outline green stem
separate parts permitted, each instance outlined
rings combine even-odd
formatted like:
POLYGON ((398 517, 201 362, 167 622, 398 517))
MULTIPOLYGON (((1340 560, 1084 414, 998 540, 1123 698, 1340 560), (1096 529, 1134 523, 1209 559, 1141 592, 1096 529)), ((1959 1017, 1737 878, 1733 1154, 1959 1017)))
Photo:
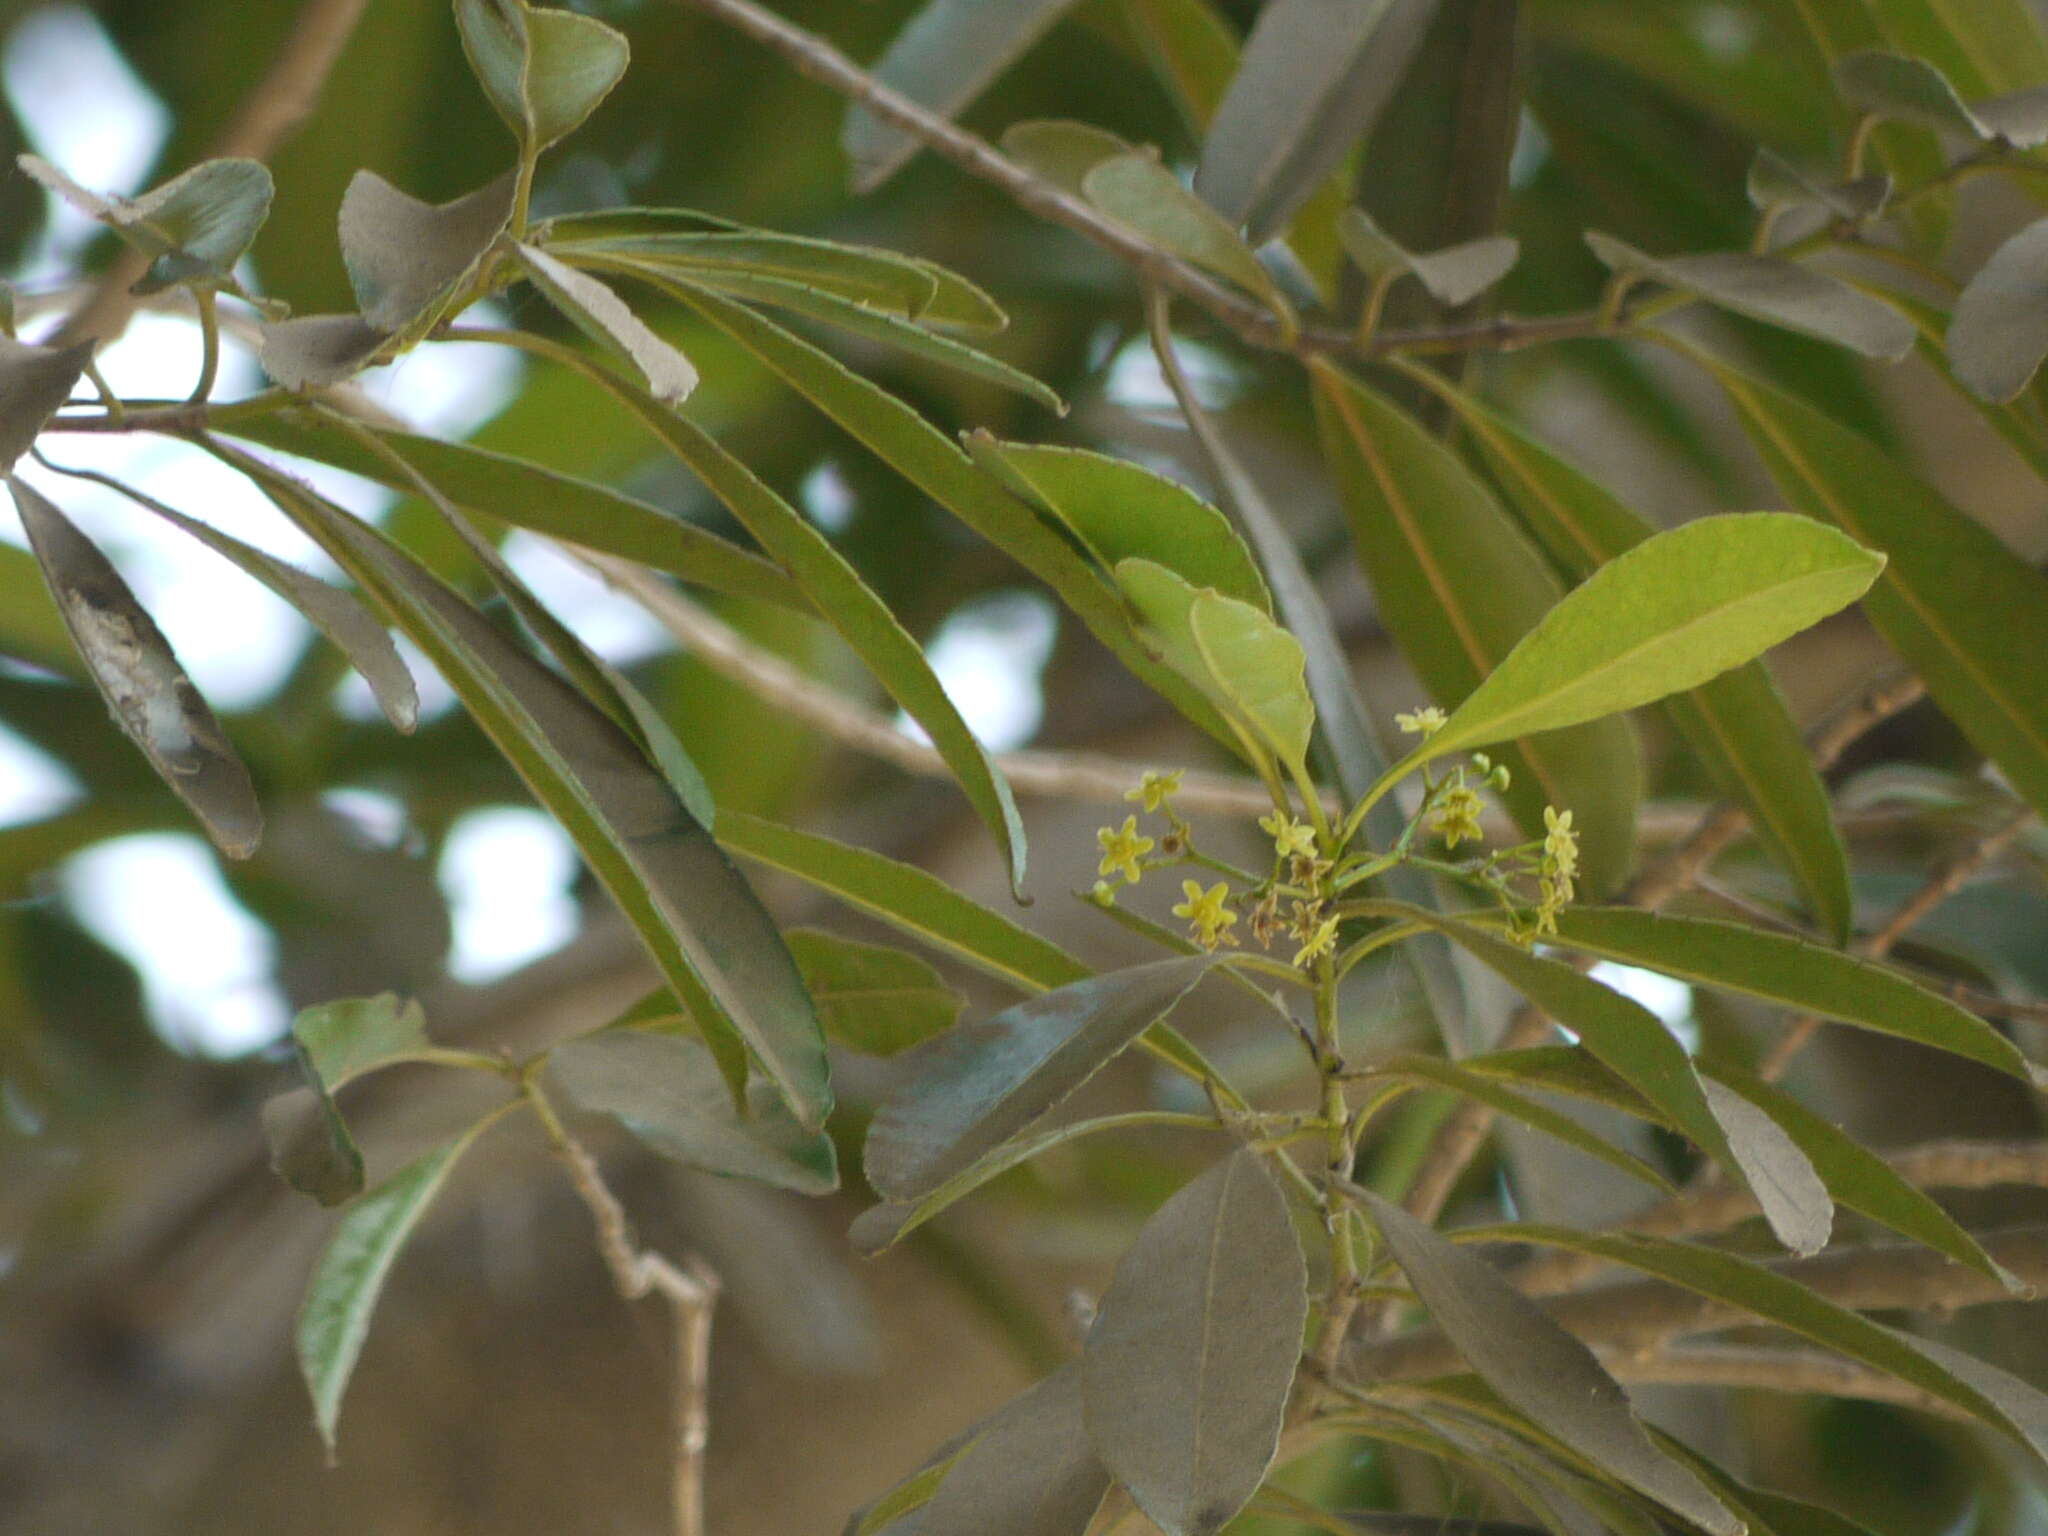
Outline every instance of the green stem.
POLYGON ((220 339, 216 295, 212 287, 200 286, 192 290, 201 332, 202 354, 199 375, 189 399, 191 404, 202 404, 208 400, 216 384, 220 355, 220 339))

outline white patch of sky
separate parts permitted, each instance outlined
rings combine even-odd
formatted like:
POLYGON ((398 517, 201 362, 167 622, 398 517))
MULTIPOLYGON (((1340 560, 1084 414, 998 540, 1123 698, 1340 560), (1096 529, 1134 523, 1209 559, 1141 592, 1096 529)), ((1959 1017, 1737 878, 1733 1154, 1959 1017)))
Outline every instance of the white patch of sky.
POLYGON ((851 523, 856 509, 855 495, 836 460, 825 459, 812 469, 799 486, 799 502, 810 519, 828 534, 842 533, 851 523))
MULTIPOLYGON (((1147 339, 1133 337, 1115 355, 1104 380, 1104 395, 1111 404, 1139 413, 1172 412, 1176 407, 1174 396, 1147 339)), ((1201 343, 1176 339, 1177 354, 1199 404, 1210 409, 1226 409, 1239 393, 1237 373, 1223 353, 1201 343)))
POLYGON ((1600 962, 1591 969, 1590 976, 1638 1002, 1661 1020, 1690 1052, 1698 1049, 1700 1038, 1693 1007, 1693 990, 1690 985, 1653 971, 1612 962, 1600 962))
POLYGON ((57 760, 0 723, 0 828, 38 820, 57 813, 75 802, 82 791, 74 776, 57 760))
POLYGON ((550 818, 531 808, 499 806, 471 812, 456 820, 445 841, 437 875, 450 906, 454 934, 448 969, 459 980, 474 983, 490 981, 567 942, 578 930, 580 915, 570 890, 578 862, 570 841, 550 818))
MULTIPOLYGON (((1035 734, 1043 715, 1042 673, 1056 638, 1056 618, 1050 603, 1039 593, 1016 591, 990 594, 970 601, 943 620, 926 649, 930 665, 971 731, 993 751, 1007 751, 1023 745, 1035 734)), ((930 740, 912 721, 899 714, 897 726, 919 740, 930 740)))

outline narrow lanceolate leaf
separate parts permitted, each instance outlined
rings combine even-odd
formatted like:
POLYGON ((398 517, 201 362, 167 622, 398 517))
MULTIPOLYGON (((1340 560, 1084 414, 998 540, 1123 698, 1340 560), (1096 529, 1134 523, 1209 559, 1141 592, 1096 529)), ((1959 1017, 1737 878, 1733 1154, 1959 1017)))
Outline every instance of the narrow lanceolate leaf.
POLYGON ((10 476, 7 483, 36 559, 82 659, 118 725, 142 751, 162 779, 192 810, 220 850, 234 859, 250 857, 260 840, 263 818, 250 777, 211 710, 179 664, 164 635, 105 556, 56 506, 24 481, 10 476))
POLYGON ((845 300, 871 311, 878 310, 913 320, 922 316, 937 296, 938 284, 932 273, 910 258, 891 251, 760 230, 623 228, 596 234, 584 220, 573 218, 547 223, 533 240, 572 264, 618 259, 715 286, 733 277, 773 280, 845 300))
POLYGON ((2048 693, 2033 681, 2038 657, 2048 653, 2048 579, 1878 447, 1811 406, 1772 386, 1719 367, 1715 372, 1774 477, 1794 503, 1888 556, 1883 577, 1864 598, 1864 610, 1888 641, 1925 680, 1937 704, 2037 810, 2048 811, 2048 693))
POLYGON ((797 335, 703 288, 670 283, 662 287, 731 337, 903 477, 1054 589, 1089 629, 1131 672, 1220 739, 1229 740, 1228 730, 1198 693, 1148 656, 1132 634, 1123 606, 1062 535, 997 485, 912 408, 797 335))
POLYGON ((1028 992, 1045 992, 1087 978, 1089 969, 1059 946, 965 896, 931 874, 871 850, 726 808, 717 819, 716 838, 732 853, 790 875, 1003 982, 1028 992))
POLYGON ((1482 1261, 1458 1248, 1392 1204, 1362 1191, 1393 1255, 1438 1326, 1492 1389, 1546 1432, 1610 1474, 1717 1536, 1742 1536, 1742 1526, 1692 1473, 1653 1446, 1622 1391, 1587 1348, 1482 1261))
POLYGON ((856 1051, 879 1056, 894 1055, 954 1026, 965 1002, 925 960, 892 947, 858 942, 813 929, 791 929, 784 936, 818 1011, 826 1036, 856 1051))
POLYGON ((1246 1505, 1273 1460, 1300 1353, 1307 1310, 1306 1270, 1284 1197, 1257 1153, 1247 1148, 1233 1154, 1177 1193, 1151 1218, 1119 1263, 1084 1347, 1081 1370, 1088 1438, 1107 1467, 1167 1536, 1214 1536, 1246 1505))
POLYGON ((1607 235, 1589 231, 1585 239, 1602 262, 1617 271, 1635 273, 1732 311, 1839 345, 1871 358, 1894 362, 1912 349, 1916 335, 1912 323, 1896 309, 1845 282, 1778 257, 1728 251, 1654 259, 1607 235))
POLYGON ((2048 349, 2048 222, 2041 219, 2005 241, 1973 277, 1955 303, 1947 333, 1948 358, 1956 378, 1981 398, 2001 403, 2014 399, 2034 377, 2048 349))
POLYGON ((1245 225, 1255 245, 1276 235, 1323 179, 1369 131, 1397 87, 1435 11, 1435 0, 1274 0, 1263 9, 1247 41, 1242 62, 1211 123, 1195 181, 1195 191, 1234 223, 1245 225))
POLYGON ((402 1169, 345 1213, 316 1266, 298 1317, 295 1342, 297 1358, 313 1399, 316 1425, 332 1454, 343 1395, 361 1352, 379 1295, 395 1259, 462 1153, 504 1112, 499 1110, 402 1169))
MULTIPOLYGON (((1665 710, 1727 794, 1744 805, 1764 841, 1796 877, 1822 927, 1839 941, 1847 937, 1852 919, 1847 859, 1828 797, 1799 730, 1761 663, 1748 663, 1664 702, 1665 710)), ((1596 481, 1463 391, 1445 391, 1516 511, 1554 561, 1579 581, 1653 536, 1657 529, 1596 481)))
MULTIPOLYGON (((917 16, 898 34, 872 71, 880 81, 948 118, 967 106, 1000 73, 1031 47, 1075 0, 927 0, 917 16)), ((840 141, 852 164, 853 186, 861 194, 875 190, 915 153, 918 141, 855 105, 848 113, 840 141)))
POLYGON ((621 385, 618 396, 727 507, 756 540, 793 576, 819 612, 863 661, 894 700, 922 726, 1003 852, 1014 891, 1022 897, 1026 857, 1025 834, 1007 782, 946 692, 915 641, 853 567, 812 524, 705 431, 641 392, 621 385))
MULTIPOLYGON (((791 579, 773 563, 660 507, 534 462, 470 445, 372 427, 385 442, 461 508, 647 566, 701 587, 808 611, 808 603, 791 579)), ((411 491, 411 479, 386 457, 371 451, 352 435, 289 411, 236 423, 236 436, 360 475, 395 490, 411 491)))
POLYGON ((870 1128, 863 1161, 871 1185, 893 1200, 913 1199, 927 1193, 1050 1111, 1165 1014, 1198 982, 1217 958, 1206 954, 1150 963, 1078 982, 1032 998, 986 1020, 957 1028, 919 1048, 911 1075, 879 1110, 870 1128))
POLYGON ((915 1536, 1083 1536, 1110 1486, 1110 1476, 1095 1455, 1085 1431, 1080 1366, 1071 1363, 1037 1384, 987 1420, 919 1513, 901 1530, 915 1536))
MULTIPOLYGON (((385 538, 256 460, 217 446, 384 605, 441 672, 497 748, 562 825, 626 915, 670 986, 712 1038, 743 1044, 757 1056, 807 1129, 821 1124, 831 1105, 822 1035, 793 962, 759 899, 626 731, 385 538)), ((730 1049, 723 1059, 735 1095, 744 1087, 743 1061, 730 1049)))
POLYGON ((1874 582, 1886 560, 1822 523, 1788 513, 1749 513, 1707 517, 1654 536, 1605 565, 1549 612, 1419 750, 1416 760, 1602 717, 1696 687, 1857 600, 1874 582))
POLYGON ((7 474, 35 440, 45 423, 67 401, 86 364, 92 359, 95 343, 89 341, 59 350, 20 342, 9 336, 0 336, 0 474, 7 474))
POLYGON ((1184 486, 1138 464, 1099 453, 1064 447, 1000 441, 978 430, 966 438, 973 458, 1016 494, 1055 517, 1082 542, 1107 573, 1125 558, 1143 558, 1164 566, 1195 587, 1207 587, 1271 613, 1273 601, 1248 549, 1222 513, 1184 486))
POLYGON ((430 205, 403 192, 373 172, 363 169, 351 180, 340 209, 340 237, 344 261, 364 323, 387 336, 414 337, 432 326, 510 220, 514 188, 512 172, 446 205, 430 205))
POLYGON ((2020 1282, 1999 1264, 1935 1201, 1892 1169, 1884 1160, 1829 1121, 1779 1089, 1725 1062, 1704 1062, 1700 1069, 1711 1081, 1739 1094, 1773 1119, 1802 1150, 1836 1202, 1964 1263, 2018 1293, 2020 1282))
POLYGON ((366 681, 385 716, 400 732, 412 732, 418 719, 418 694, 416 684, 385 627, 356 598, 274 557, 158 501, 131 491, 130 496, 270 589, 318 628, 345 656, 366 681))
POLYGON ((1102 211, 1139 232, 1167 252, 1222 277, 1265 302, 1277 315, 1291 312, 1282 292, 1236 229, 1186 187, 1151 152, 1139 151, 1113 157, 1091 168, 1082 179, 1083 194, 1102 211))
MULTIPOLYGON (((1328 365, 1315 366, 1317 411, 1326 453, 1383 620, 1436 701, 1448 707, 1463 703, 1564 595, 1561 585, 1489 491, 1449 449, 1388 402, 1328 365)), ((1631 864, 1640 773, 1636 740, 1627 722, 1618 719, 1585 725, 1568 733, 1521 739, 1498 754, 1514 775, 1505 801, 1527 836, 1542 836, 1545 804, 1572 811, 1583 836, 1588 885, 1596 891, 1616 887, 1631 864)))
POLYGON ((665 404, 676 405, 689 396, 698 382, 698 372, 686 357, 643 323, 612 290, 595 278, 563 263, 542 249, 521 243, 515 247, 517 258, 530 280, 566 318, 607 352, 637 370, 652 395, 665 404))
POLYGON ((1748 926, 1705 919, 1651 914, 1622 908, 1569 908, 1559 915, 1556 942, 1582 953, 1658 971, 1696 983, 1760 997, 1775 1004, 1904 1038, 1969 1059, 2038 1085, 2048 1078, 1997 1030, 1956 1005, 1876 963, 1851 957, 1793 937, 1748 926))
POLYGON ((1667 1281, 1687 1291, 1719 1301, 1917 1387, 2006 1432, 2048 1460, 2048 1397, 1992 1366, 1925 1340, 1888 1329, 1823 1297, 1799 1281, 1731 1253, 1655 1237, 1596 1233, 1530 1223, 1469 1233, 1473 1240, 1531 1242, 1597 1257, 1667 1281))
POLYGON ((1825 1247, 1832 1232, 1834 1207, 1829 1190, 1797 1141, 1773 1118, 1743 1095, 1709 1077, 1701 1081, 1709 1106, 1724 1132, 1730 1148, 1774 1235, 1796 1255, 1810 1256, 1825 1247))
POLYGON ((520 140, 523 153, 531 157, 574 130, 595 110, 626 70, 631 52, 625 37, 604 23, 565 9, 531 7, 522 0, 456 0, 454 15, 472 68, 495 108, 520 140))
POLYGON ((736 1109, 717 1062, 702 1041, 673 1034, 614 1028, 567 1042, 549 1052, 547 1071, 565 1098, 588 1112, 611 1114, 643 1144, 664 1156, 696 1168, 814 1195, 828 1193, 839 1185, 834 1144, 827 1134, 800 1126, 773 1087, 760 1079, 749 1085, 745 1116, 736 1109))
POLYGON ((18 160, 26 174, 113 230, 125 241, 153 260, 135 292, 150 293, 183 282, 217 285, 231 281, 233 267, 250 246, 267 218, 274 190, 271 174, 259 160, 230 158, 206 161, 134 199, 103 197, 84 190, 47 162, 26 154, 18 160))

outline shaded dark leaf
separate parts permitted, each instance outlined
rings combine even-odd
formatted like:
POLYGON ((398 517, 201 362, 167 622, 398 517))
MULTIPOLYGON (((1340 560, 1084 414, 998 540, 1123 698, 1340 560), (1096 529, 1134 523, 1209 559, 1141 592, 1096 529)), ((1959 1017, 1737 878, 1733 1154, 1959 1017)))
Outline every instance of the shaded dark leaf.
POLYGON ((260 1117, 270 1155, 269 1166, 291 1187, 329 1207, 346 1202, 362 1191, 365 1180, 363 1159, 331 1097, 315 1088, 299 1087, 277 1094, 263 1104, 260 1117))
POLYGON ((45 423, 67 400, 93 355, 95 343, 88 341, 58 350, 20 342, 9 336, 0 336, 0 474, 6 474, 34 442, 45 423))
POLYGON ((947 1473, 928 1503, 900 1529, 901 1536, 1083 1536, 1110 1485, 1110 1477, 1095 1456, 1083 1427, 1081 1369, 1072 1363, 1049 1376, 988 1419, 947 1473))

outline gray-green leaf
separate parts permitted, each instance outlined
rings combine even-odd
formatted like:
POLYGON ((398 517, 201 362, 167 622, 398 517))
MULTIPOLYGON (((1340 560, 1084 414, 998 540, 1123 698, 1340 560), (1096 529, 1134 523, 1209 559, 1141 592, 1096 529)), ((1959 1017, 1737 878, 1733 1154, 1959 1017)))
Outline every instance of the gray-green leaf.
POLYGON ((22 155, 18 162, 26 173, 76 207, 110 227, 128 243, 152 258, 151 266, 134 290, 145 295, 182 282, 216 285, 231 281, 233 266, 247 250, 267 218, 274 190, 271 174, 261 162, 250 159, 208 160, 134 199, 100 197, 80 187, 54 167, 32 155, 22 155))
POLYGON ((600 21, 568 10, 530 7, 524 0, 455 0, 455 14, 465 51, 487 97, 521 142, 522 152, 531 157, 571 132, 593 112, 621 78, 630 60, 627 38, 600 21))
POLYGON ((2032 224, 2003 243, 1970 281, 1954 304, 1946 339, 1949 359, 1956 378, 1981 398, 2001 403, 2014 399, 2031 381, 2048 351, 2048 218, 2032 224))
POLYGON ((72 389, 93 357, 95 343, 88 341, 58 350, 0 337, 0 474, 10 473, 15 462, 28 450, 49 418, 68 400, 72 389))
POLYGON ((905 1527, 884 1527, 913 1536, 1083 1536, 1109 1488, 1110 1476, 1097 1459, 1084 1430, 1081 1369, 1070 1363, 1028 1390, 986 1421, 964 1452, 946 1471, 937 1491, 905 1527))
POLYGON ((1706 1098, 1747 1183, 1778 1240, 1795 1253, 1806 1257, 1825 1248, 1832 1230, 1834 1207, 1829 1191, 1802 1149, 1777 1121, 1736 1091, 1708 1077, 1701 1082, 1706 1098))
POLYGON ((599 280, 569 266, 537 247, 521 244, 516 247, 517 255, 530 280, 568 320, 606 351, 633 365, 644 379, 650 392, 665 404, 676 405, 689 396, 698 383, 698 372, 686 357, 637 318, 617 294, 599 280))
POLYGON ((1339 221, 1339 236, 1347 254, 1368 277, 1378 280, 1390 274, 1411 273, 1438 302, 1450 308, 1465 304, 1498 282, 1513 266, 1519 255, 1519 241, 1504 235, 1485 236, 1428 253, 1410 253, 1382 231, 1361 207, 1347 208, 1339 221))
POLYGON ((510 221, 515 183, 512 172, 447 204, 433 205, 409 196, 372 171, 362 170, 351 181, 340 206, 339 231, 344 261, 364 323, 387 336, 413 337, 431 327, 510 221))
POLYGON ((1224 278, 1265 302, 1277 314, 1290 315, 1290 307, 1280 289, 1236 229, 1190 190, 1148 150, 1118 155, 1090 168, 1081 181, 1084 195, 1106 214, 1141 233, 1165 251, 1224 278))

